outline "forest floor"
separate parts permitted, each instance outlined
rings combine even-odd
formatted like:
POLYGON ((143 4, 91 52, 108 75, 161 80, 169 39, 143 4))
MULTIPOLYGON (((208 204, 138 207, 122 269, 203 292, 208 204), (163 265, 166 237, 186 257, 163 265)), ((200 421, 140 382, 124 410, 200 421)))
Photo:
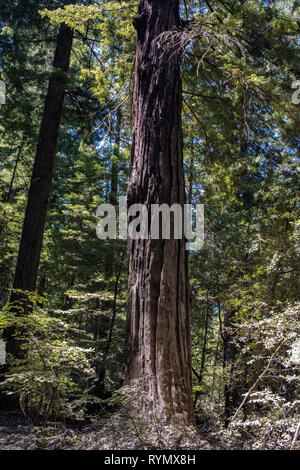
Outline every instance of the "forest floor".
POLYGON ((124 450, 183 449, 216 450, 216 447, 203 438, 196 429, 190 428, 182 430, 158 427, 145 429, 141 427, 139 423, 121 413, 115 413, 108 417, 97 416, 91 420, 85 421, 49 422, 45 425, 33 422, 19 410, 0 412, 0 450, 124 450))

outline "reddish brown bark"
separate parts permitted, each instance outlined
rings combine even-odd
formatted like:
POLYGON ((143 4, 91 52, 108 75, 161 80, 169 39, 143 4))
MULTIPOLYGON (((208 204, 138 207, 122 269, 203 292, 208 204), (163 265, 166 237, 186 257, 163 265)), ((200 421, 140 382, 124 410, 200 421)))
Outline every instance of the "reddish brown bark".
MULTIPOLYGON (((149 236, 148 240, 129 240, 128 245, 130 268, 127 328, 127 383, 140 381, 143 385, 146 396, 144 405, 148 412, 164 418, 169 422, 178 422, 187 423, 193 421, 191 377, 190 302, 187 261, 185 246, 185 240, 152 240, 149 236)), ((151 204, 185 204, 185 190, 183 166, 183 144, 181 123, 182 89, 180 74, 180 55, 171 46, 172 39, 169 39, 169 50, 162 49, 157 40, 162 33, 180 28, 179 7, 179 0, 139 0, 139 15, 134 22, 137 32, 136 75, 134 97, 134 120, 131 176, 128 192, 128 204, 143 203, 149 208, 151 204)))

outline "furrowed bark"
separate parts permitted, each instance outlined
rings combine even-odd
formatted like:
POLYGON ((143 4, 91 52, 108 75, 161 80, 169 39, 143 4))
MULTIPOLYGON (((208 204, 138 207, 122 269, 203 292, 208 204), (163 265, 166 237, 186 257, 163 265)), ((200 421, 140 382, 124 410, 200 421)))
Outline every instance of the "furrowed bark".
MULTIPOLYGON (((186 423, 194 421, 192 398, 191 375, 190 304, 190 295, 185 240, 152 240, 150 236, 147 240, 128 240, 129 268, 129 291, 127 325, 127 370, 126 379, 129 384, 140 382, 146 395, 144 406, 148 413, 165 418, 167 422, 186 423)), ((128 192, 128 204, 141 203, 146 205, 149 212, 151 204, 171 204, 178 203, 183 207, 185 202, 185 188, 183 166, 183 143, 181 123, 182 89, 180 74, 180 54, 172 48, 172 39, 168 40, 169 46, 166 50, 158 45, 164 41, 162 34, 180 27, 179 8, 179 0, 140 0, 138 17, 133 21, 137 31, 136 73, 134 97, 134 119, 131 176, 128 192)))

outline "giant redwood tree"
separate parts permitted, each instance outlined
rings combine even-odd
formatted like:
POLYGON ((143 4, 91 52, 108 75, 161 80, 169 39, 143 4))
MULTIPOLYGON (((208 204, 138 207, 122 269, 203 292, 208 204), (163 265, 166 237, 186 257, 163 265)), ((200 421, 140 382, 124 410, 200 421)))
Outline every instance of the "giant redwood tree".
MULTIPOLYGON (((132 384, 138 382, 143 387, 145 396, 145 407, 150 415, 158 415, 171 423, 188 423, 193 421, 191 377, 190 304, 187 259, 185 248, 185 240, 152 240, 149 234, 148 240, 129 240, 128 245, 130 268, 127 331, 127 383, 132 384)), ((183 143, 181 123, 182 87, 180 72, 180 54, 172 45, 172 32, 180 29, 179 0, 140 0, 138 15, 133 22, 137 32, 136 71, 134 98, 134 119, 131 176, 128 191, 128 204, 141 203, 150 208, 150 204, 179 204, 183 206, 185 202, 185 190, 183 164, 183 143)))

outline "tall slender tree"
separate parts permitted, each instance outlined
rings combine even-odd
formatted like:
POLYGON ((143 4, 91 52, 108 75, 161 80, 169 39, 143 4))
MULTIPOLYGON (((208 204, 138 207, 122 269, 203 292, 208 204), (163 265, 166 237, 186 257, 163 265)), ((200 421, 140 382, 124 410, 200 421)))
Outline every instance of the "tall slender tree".
POLYGON ((13 290, 20 290, 35 291, 36 284, 47 210, 49 199, 60 123, 62 114, 66 83, 66 74, 69 69, 73 35, 72 29, 62 23, 57 39, 57 46, 53 65, 54 70, 50 78, 39 135, 34 165, 28 197, 27 204, 14 279, 11 301, 18 299, 20 295, 13 290))
MULTIPOLYGON (((144 405, 150 415, 159 415, 169 422, 187 423, 193 421, 191 375, 190 306, 190 297, 185 240, 154 240, 149 237, 147 240, 129 240, 128 248, 130 267, 127 331, 127 383, 142 382, 146 396, 144 405)), ((183 165, 183 143, 181 123, 182 95, 182 85, 180 73, 180 54, 172 46, 171 34, 167 42, 165 33, 180 28, 179 0, 140 0, 138 15, 133 22, 137 32, 136 71, 134 98, 134 119, 131 176, 128 192, 128 204, 140 203, 145 204, 149 210, 151 204, 179 204, 183 207, 185 200, 185 189, 183 165), (158 46, 162 41, 166 44, 165 49, 158 46)))

